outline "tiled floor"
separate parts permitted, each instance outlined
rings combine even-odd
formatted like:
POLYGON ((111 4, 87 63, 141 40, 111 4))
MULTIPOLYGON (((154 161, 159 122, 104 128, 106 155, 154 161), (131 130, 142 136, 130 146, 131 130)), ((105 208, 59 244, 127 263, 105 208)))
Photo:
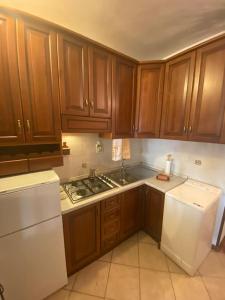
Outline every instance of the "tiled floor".
POLYGON ((139 232, 107 254, 69 278, 69 282, 66 287, 48 298, 48 300, 98 300, 102 299, 109 300, 206 300, 225 300, 225 253, 211 252, 202 265, 197 273, 194 277, 190 277, 181 269, 164 255, 157 247, 156 243, 148 236, 144 232, 139 232))

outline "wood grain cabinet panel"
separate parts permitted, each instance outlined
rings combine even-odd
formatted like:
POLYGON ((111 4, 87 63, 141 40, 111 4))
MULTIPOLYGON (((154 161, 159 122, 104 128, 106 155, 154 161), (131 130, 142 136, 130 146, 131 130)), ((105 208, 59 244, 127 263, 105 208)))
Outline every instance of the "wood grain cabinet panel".
POLYGON ((189 132, 190 139, 195 141, 214 142, 219 142, 221 137, 223 134, 225 102, 225 39, 218 41, 200 48, 197 51, 196 64, 196 68, 193 94, 189 132))
POLYGON ((75 38, 71 35, 63 34, 58 34, 58 59, 59 63, 60 97, 61 109, 63 114, 70 114, 76 116, 89 116, 88 90, 88 70, 87 66, 88 52, 87 44, 83 41, 79 39, 75 38))
POLYGON ((90 112, 90 116, 92 117, 111 118, 112 91, 112 58, 110 53, 103 50, 97 47, 91 46, 88 49, 89 76, 89 92, 90 112))
POLYGON ((100 203, 97 203, 67 214, 63 215, 63 225, 64 231, 65 249, 66 255, 67 271, 69 275, 73 273, 95 259, 100 253, 100 203))
POLYGON ((16 30, 15 23, 14 19, 6 15, 0 14, 0 71, 0 139, 0 145, 6 145, 24 143, 25 141, 23 125, 23 121, 21 101, 19 82, 18 69, 17 55, 16 48, 16 30))
POLYGON ((136 83, 136 65, 132 62, 128 60, 118 57, 116 57, 114 61, 113 72, 113 82, 114 104, 114 112, 113 123, 114 121, 113 136, 116 138, 126 138, 133 137, 134 131, 134 113, 135 105, 136 83))
POLYGON ((138 67, 138 80, 137 95, 136 118, 136 129, 135 135, 138 137, 159 137, 162 103, 163 90, 164 70, 164 64, 143 64, 138 67))
POLYGON ((24 119, 26 131, 26 141, 30 143, 35 143, 56 142, 61 140, 61 132, 59 98, 57 56, 56 33, 48 26, 27 20, 18 20, 17 26, 19 67, 23 109, 24 119))
POLYGON ((195 60, 195 52, 191 52, 173 59, 166 63, 165 78, 164 90, 163 105, 160 137, 173 139, 186 140, 188 133, 188 126, 190 110, 194 72, 195 60))
POLYGON ((146 187, 146 195, 144 203, 144 229, 152 238, 158 242, 162 241, 161 240, 162 226, 163 218, 164 204, 164 200, 165 194, 155 189, 148 187, 146 187))
POLYGON ((120 194, 121 200, 121 227, 120 236, 122 240, 134 233, 141 227, 141 222, 142 204, 143 204, 141 195, 141 187, 138 187, 120 194))

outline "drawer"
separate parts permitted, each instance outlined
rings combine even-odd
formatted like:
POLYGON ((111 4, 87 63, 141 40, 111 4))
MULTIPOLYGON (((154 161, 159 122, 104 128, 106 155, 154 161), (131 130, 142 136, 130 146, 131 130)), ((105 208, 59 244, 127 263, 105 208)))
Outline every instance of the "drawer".
POLYGON ((101 246, 103 251, 109 249, 113 248, 114 246, 118 244, 119 240, 119 233, 116 233, 106 239, 102 240, 101 246))
POLYGON ((115 209, 110 211, 105 211, 107 212, 103 213, 103 224, 113 221, 117 219, 120 219, 120 209, 118 208, 115 209))
POLYGON ((120 231, 120 220, 118 219, 114 220, 116 221, 110 222, 109 222, 102 227, 102 238, 104 239, 120 231))
POLYGON ((110 209, 119 208, 120 206, 120 198, 117 196, 113 196, 115 197, 109 197, 111 198, 105 199, 102 203, 102 207, 103 211, 112 210, 110 209))

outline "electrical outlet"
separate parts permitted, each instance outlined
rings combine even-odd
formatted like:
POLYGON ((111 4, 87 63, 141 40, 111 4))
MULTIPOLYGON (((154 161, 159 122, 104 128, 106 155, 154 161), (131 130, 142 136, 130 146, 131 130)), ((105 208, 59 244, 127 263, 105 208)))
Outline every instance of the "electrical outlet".
POLYGON ((96 144, 96 153, 104 152, 103 151, 103 146, 101 142, 99 141, 97 141, 96 144))
POLYGON ((195 160, 195 162, 194 163, 199 166, 202 165, 202 161, 200 160, 195 160))
POLYGON ((81 168, 87 168, 87 163, 83 162, 81 166, 83 167, 81 168))

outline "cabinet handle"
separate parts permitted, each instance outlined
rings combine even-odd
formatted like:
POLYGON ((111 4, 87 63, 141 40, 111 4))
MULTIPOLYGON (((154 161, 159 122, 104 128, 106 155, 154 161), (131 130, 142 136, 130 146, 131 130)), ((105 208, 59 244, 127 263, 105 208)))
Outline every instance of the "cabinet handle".
POLYGON ((189 131, 191 134, 192 130, 192 126, 189 126, 189 131))
POLYGON ((90 104, 91 108, 94 108, 94 101, 90 101, 90 104))
POLYGON ((22 128, 21 124, 21 120, 17 120, 18 130, 19 134, 21 134, 22 128))
POLYGON ((87 106, 88 106, 88 101, 87 97, 84 101, 84 105, 87 106))
POLYGON ((29 120, 25 121, 27 122, 27 128, 29 132, 30 130, 30 121, 29 120))
POLYGON ((184 126, 183 131, 185 134, 186 132, 186 126, 184 126))

